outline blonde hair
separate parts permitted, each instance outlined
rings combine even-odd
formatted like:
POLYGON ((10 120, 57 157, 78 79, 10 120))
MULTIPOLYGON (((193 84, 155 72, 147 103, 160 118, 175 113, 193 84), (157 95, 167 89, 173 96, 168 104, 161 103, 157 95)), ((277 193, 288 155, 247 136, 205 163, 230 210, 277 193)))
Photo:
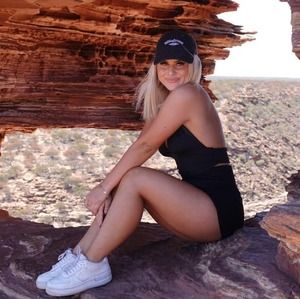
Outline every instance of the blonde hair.
MULTIPOLYGON (((169 92, 159 81, 157 75, 156 66, 152 63, 147 74, 138 86, 136 92, 136 109, 138 110, 142 108, 142 115, 144 120, 150 120, 154 118, 157 114, 159 110, 161 104, 163 103, 169 92)), ((199 83, 201 78, 202 72, 202 68, 201 61, 198 55, 194 55, 193 63, 189 64, 189 69, 188 78, 186 83, 190 83, 195 84, 199 83)))

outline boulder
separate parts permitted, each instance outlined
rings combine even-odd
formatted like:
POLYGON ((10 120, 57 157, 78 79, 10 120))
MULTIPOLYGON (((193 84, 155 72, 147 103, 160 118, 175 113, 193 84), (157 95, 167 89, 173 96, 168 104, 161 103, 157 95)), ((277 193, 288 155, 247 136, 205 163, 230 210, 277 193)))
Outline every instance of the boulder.
MULTIPOLYGON (((198 298, 213 299, 218 298, 227 299, 246 298, 295 299, 300 297, 300 285, 277 269, 275 262, 275 258, 279 242, 267 234, 258 224, 264 215, 260 214, 247 221, 245 227, 237 232, 232 236, 219 242, 203 244, 185 241, 171 235, 156 224, 150 223, 141 223, 138 229, 125 243, 112 253, 109 257, 113 273, 113 281, 105 286, 88 290, 73 298, 95 299, 106 298, 114 299, 161 298, 198 298)), ((55 262, 58 255, 67 248, 75 245, 87 228, 83 227, 55 228, 49 225, 24 221, 20 219, 11 218, 0 220, 0 298, 51 298, 42 290, 38 290, 35 286, 35 280, 38 274, 47 270, 55 262)))
POLYGON ((267 215, 263 219, 261 223, 262 227, 267 230, 270 236, 274 237, 280 241, 276 256, 276 261, 278 268, 291 277, 300 285, 300 171, 296 174, 292 175, 291 182, 287 187, 288 195, 288 202, 284 204, 273 207, 267 215))

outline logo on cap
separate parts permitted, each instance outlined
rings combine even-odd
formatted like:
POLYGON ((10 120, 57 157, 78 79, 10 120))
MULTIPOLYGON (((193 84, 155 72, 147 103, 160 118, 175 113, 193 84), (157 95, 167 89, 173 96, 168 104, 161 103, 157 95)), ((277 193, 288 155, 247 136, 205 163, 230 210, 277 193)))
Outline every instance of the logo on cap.
POLYGON ((184 44, 181 40, 175 39, 170 39, 164 42, 165 45, 174 46, 182 45, 184 44))

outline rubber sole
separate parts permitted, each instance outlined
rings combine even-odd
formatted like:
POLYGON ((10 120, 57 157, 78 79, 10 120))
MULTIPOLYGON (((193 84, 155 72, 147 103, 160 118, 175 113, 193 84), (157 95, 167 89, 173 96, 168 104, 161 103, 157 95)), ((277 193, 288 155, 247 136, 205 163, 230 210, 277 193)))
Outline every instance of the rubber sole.
POLYGON ((105 276, 98 279, 91 279, 93 280, 83 282, 81 285, 75 287, 69 288, 67 287, 63 289, 58 289, 46 287, 46 292, 48 295, 55 296, 68 296, 76 294, 92 288, 103 286, 109 283, 112 279, 112 275, 110 274, 105 276))
POLYGON ((45 290, 46 288, 47 282, 42 282, 36 281, 36 286, 38 289, 45 290))

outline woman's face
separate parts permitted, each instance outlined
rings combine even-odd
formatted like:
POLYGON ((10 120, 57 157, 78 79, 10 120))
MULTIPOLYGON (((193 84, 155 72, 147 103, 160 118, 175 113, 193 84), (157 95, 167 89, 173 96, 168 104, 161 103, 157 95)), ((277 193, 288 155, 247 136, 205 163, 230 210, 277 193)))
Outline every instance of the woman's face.
POLYGON ((189 67, 188 63, 179 60, 173 59, 169 59, 157 64, 157 75, 160 82, 170 91, 187 82, 189 67))

